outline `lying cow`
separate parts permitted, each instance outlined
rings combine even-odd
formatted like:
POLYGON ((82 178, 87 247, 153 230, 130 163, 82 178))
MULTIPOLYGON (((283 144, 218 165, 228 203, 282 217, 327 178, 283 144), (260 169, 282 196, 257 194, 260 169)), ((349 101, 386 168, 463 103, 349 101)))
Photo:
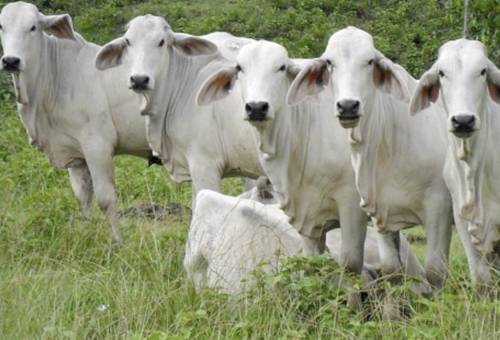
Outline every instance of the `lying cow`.
POLYGON ((214 33, 201 38, 173 32, 167 22, 161 17, 147 15, 134 18, 128 25, 125 35, 105 45, 96 57, 96 67, 102 70, 119 66, 126 60, 129 65, 121 70, 127 75, 128 80, 123 79, 123 86, 127 85, 142 98, 141 114, 146 116, 147 137, 151 147, 159 156, 176 182, 192 180, 194 204, 197 191, 204 189, 220 190, 221 177, 238 175, 255 178, 263 173, 257 158, 257 137, 249 125, 239 119, 234 113, 241 105, 241 100, 235 95, 217 104, 202 108, 196 106, 194 98, 197 90, 203 81, 216 70, 229 62, 227 58, 231 58, 241 46, 249 42, 249 39, 237 38, 225 33, 214 33), (206 56, 190 57, 206 53, 206 56))
POLYGON ((241 120, 249 121, 259 135, 259 156, 261 164, 277 192, 280 206, 290 218, 290 222, 307 242, 306 253, 318 253, 322 246, 321 241, 326 231, 325 222, 335 219, 340 221, 343 237, 341 262, 354 272, 360 273, 363 260, 363 244, 365 236, 367 219, 365 213, 359 208, 359 197, 354 186, 354 175, 350 162, 350 154, 347 139, 347 134, 329 112, 330 93, 325 93, 320 96, 318 104, 308 102, 292 108, 286 105, 286 93, 300 66, 306 64, 306 60, 290 61, 286 49, 275 43, 263 40, 242 46, 237 58, 237 64, 222 69, 210 77, 200 89, 197 100, 200 105, 207 105, 213 101, 230 96, 231 91, 239 84, 245 107, 241 120))
POLYGON ((0 61, 2 69, 11 73, 15 87, 18 112, 29 137, 30 143, 41 150, 53 166, 68 169, 73 190, 79 201, 85 214, 89 212, 94 193, 100 207, 109 219, 112 237, 117 241, 121 240, 116 215, 117 198, 114 181, 113 156, 117 154, 130 154, 152 159, 152 154, 147 142, 143 118, 137 114, 140 106, 140 100, 128 91, 123 68, 119 68, 107 73, 95 71, 94 62, 99 46, 85 41, 73 28, 71 17, 67 14, 46 16, 39 12, 36 6, 22 2, 7 4, 0 13, 0 34, 4 54, 0 61))
MULTIPOLYGON (((425 266, 428 281, 438 287, 443 286, 447 273, 447 265, 451 235, 452 214, 451 199, 442 176, 447 144, 444 115, 429 109, 418 117, 410 118, 407 113, 409 92, 415 88, 417 82, 402 67, 392 62, 374 47, 373 38, 367 33, 352 26, 333 34, 322 57, 309 65, 297 76, 288 93, 288 103, 295 104, 300 102, 307 96, 316 95, 322 91, 333 92, 330 108, 348 134, 357 188, 361 197, 361 206, 372 218, 374 225, 378 230, 391 236, 391 243, 398 244, 399 229, 419 224, 425 225, 428 239, 425 266)), ((386 248, 394 250, 382 254, 387 272, 399 271, 400 257, 397 245, 386 248)))
MULTIPOLYGON (((284 257, 300 253, 303 248, 303 239, 288 222, 288 217, 275 205, 265 205, 260 202, 239 197, 228 196, 208 190, 203 190, 198 194, 196 207, 194 211, 189 233, 184 261, 184 265, 189 278, 193 280, 197 290, 207 287, 219 287, 225 292, 237 294, 253 283, 251 272, 258 267, 267 272, 278 271, 280 262, 284 257)), ((363 269, 364 278, 368 281, 378 279, 381 270, 378 232, 372 228, 368 228, 363 269)), ((405 273, 420 280, 425 281, 424 271, 413 253, 407 239, 401 236, 401 256, 405 273)), ((339 228, 326 233, 327 245, 334 260, 340 262, 340 254, 336 250, 342 248, 342 236, 339 228)), ((381 243, 382 251, 385 244, 381 243)))
POLYGON ((440 48, 437 61, 422 77, 411 101, 410 112, 414 114, 424 110, 441 97, 441 103, 448 116, 447 125, 440 124, 435 126, 443 133, 448 131, 448 150, 444 172, 445 181, 452 194, 456 226, 466 253, 473 283, 479 286, 491 284, 490 266, 496 264, 499 269, 500 243, 500 156, 498 152, 500 124, 500 71, 488 57, 486 48, 481 42, 462 39, 448 42, 440 48))

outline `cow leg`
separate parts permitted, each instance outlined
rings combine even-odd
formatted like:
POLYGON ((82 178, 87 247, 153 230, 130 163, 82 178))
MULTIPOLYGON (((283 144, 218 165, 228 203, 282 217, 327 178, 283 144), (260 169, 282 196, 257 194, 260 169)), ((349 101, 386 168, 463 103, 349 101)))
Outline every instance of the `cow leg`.
POLYGON ((473 244, 469 233, 467 229, 467 226, 460 217, 455 214, 455 222, 458 234, 461 240, 467 259, 472 283, 480 292, 491 284, 492 279, 490 269, 485 259, 477 250, 473 244))
POLYGON ((192 211, 194 211, 196 203, 196 197, 199 191, 206 189, 212 190, 217 192, 221 192, 221 175, 219 171, 209 166, 207 166, 208 162, 205 164, 202 163, 198 165, 190 165, 190 170, 192 181, 192 211))
POLYGON ((118 225, 118 221, 116 211, 117 197, 114 180, 114 169, 111 150, 107 153, 102 152, 103 146, 101 146, 99 153, 95 149, 91 151, 86 159, 91 176, 95 195, 100 208, 108 220, 110 225, 110 233, 113 240, 114 241, 120 244, 123 242, 121 234, 118 225))
POLYGON ((430 221, 426 221, 426 228, 427 242, 425 262, 425 271, 428 282, 434 287, 440 288, 443 287, 447 277, 448 259, 451 240, 451 207, 449 211, 435 211, 434 217, 433 215, 430 221))
POLYGON ((366 235, 366 230, 367 220, 366 216, 359 208, 358 198, 351 204, 342 204, 340 201, 338 206, 341 231, 341 246, 340 265, 346 267, 349 271, 360 274, 363 266, 364 250, 364 246, 366 235))
POLYGON ((378 244, 379 251, 381 264, 381 270, 383 274, 395 274, 402 273, 402 265, 400 253, 400 231, 390 232, 377 232, 378 244))
POLYGON ((72 190, 79 201, 82 211, 84 217, 88 217, 90 214, 91 205, 93 196, 93 192, 92 181, 89 169, 85 163, 72 167, 68 169, 72 190))

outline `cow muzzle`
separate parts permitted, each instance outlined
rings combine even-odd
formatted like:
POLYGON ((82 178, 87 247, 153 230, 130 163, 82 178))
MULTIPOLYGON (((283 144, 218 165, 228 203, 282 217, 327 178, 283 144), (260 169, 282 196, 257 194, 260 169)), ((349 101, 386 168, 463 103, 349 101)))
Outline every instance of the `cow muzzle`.
POLYGON ((360 116, 360 101, 351 99, 338 100, 336 104, 337 112, 337 116, 341 125, 345 128, 351 128, 356 127, 359 122, 360 116))
POLYGON ((475 115, 471 114, 459 114, 451 116, 450 121, 450 130, 456 137, 461 138, 467 138, 471 136, 473 132, 477 130, 477 120, 475 115))
POLYGON ((149 76, 145 75, 132 75, 130 78, 130 89, 137 92, 141 92, 146 91, 151 89, 151 79, 149 76))
POLYGON ((21 70, 21 59, 17 57, 11 56, 5 56, 1 58, 1 63, 2 69, 8 72, 15 73, 20 72, 21 70))
POLYGON ((267 102, 249 102, 245 104, 246 117, 246 121, 247 120, 251 122, 263 122, 268 120, 269 107, 269 103, 267 102))

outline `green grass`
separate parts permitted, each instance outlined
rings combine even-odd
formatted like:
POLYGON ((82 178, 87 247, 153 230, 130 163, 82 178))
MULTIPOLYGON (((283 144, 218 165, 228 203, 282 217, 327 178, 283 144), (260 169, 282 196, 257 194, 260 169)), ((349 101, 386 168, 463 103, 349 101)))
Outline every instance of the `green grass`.
MULTIPOLYGON (((66 171, 51 168, 42 154, 27 145, 25 133, 10 102, 5 102, 0 109, 0 310, 0 338, 9 339, 152 338, 273 338, 348 338, 365 337, 388 338, 458 338, 491 339, 500 337, 499 301, 476 298, 468 282, 466 261, 459 243, 454 237, 451 258, 451 277, 443 293, 432 299, 419 298, 404 292, 416 314, 408 322, 365 321, 344 305, 345 295, 328 281, 328 265, 323 262, 313 264, 320 274, 301 278, 285 273, 272 278, 273 285, 264 283, 244 296, 231 297, 209 290, 197 295, 183 272, 182 261, 189 219, 188 213, 155 223, 140 219, 122 219, 122 228, 126 236, 126 245, 118 249, 109 242, 106 222, 97 209, 89 220, 82 220, 68 182, 66 171)), ((145 160, 129 157, 121 157, 116 160, 117 180, 121 208, 151 201, 161 204, 173 202, 189 205, 191 195, 189 184, 173 184, 162 167, 147 167, 145 160)), ((241 181, 233 179, 224 183, 225 191, 235 194, 241 187, 241 181)), ((416 252, 422 256, 422 245, 416 245, 416 252)), ((295 270, 302 269, 300 262, 295 270)))

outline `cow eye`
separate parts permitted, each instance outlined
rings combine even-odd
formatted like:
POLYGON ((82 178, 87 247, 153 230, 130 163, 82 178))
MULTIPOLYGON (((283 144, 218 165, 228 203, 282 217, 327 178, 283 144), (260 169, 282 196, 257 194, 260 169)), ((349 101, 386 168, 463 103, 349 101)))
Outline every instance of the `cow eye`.
POLYGON ((3 30, 3 26, 1 24, 0 26, 0 30, 3 30))
POLYGON ((330 59, 326 59, 326 61, 327 65, 331 66, 332 65, 332 61, 330 59))
POLYGON ((129 40, 126 38, 125 37, 125 41, 126 45, 130 46, 131 45, 129 40))
POLYGON ((444 72, 440 70, 439 73, 439 77, 444 77, 445 76, 444 72))
POLYGON ((286 69, 286 65, 282 65, 278 70, 281 72, 284 72, 286 69))
POLYGON ((481 72, 481 74, 480 72, 481 76, 484 76, 485 75, 487 70, 486 69, 485 67, 481 72))
POLYGON ((373 65, 374 61, 374 59, 370 59, 368 62, 368 65, 373 65))
POLYGON ((237 66, 235 67, 237 72, 241 72, 242 70, 241 66, 238 64, 239 65, 235 65, 237 66))
POLYGON ((161 47, 164 45, 165 41, 166 40, 162 39, 159 44, 158 46, 161 47))
POLYGON ((30 29, 31 32, 34 32, 36 30, 36 26, 34 24, 30 29))

